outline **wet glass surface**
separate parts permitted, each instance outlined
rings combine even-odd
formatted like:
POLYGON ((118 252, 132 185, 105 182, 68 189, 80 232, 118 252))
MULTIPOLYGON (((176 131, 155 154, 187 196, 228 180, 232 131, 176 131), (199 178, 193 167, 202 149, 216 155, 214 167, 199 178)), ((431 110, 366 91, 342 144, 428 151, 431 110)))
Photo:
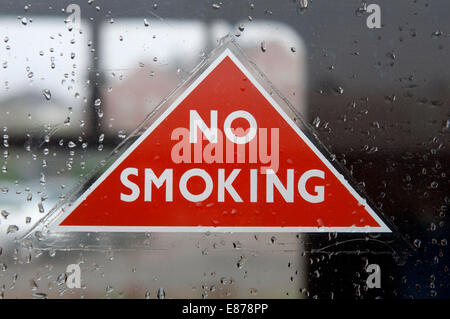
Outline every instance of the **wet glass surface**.
POLYGON ((366 23, 368 1, 249 1, 223 2, 201 1, 193 3, 178 1, 128 3, 111 1, 80 1, 0 1, 0 128, 2 132, 0 151, 0 296, 7 298, 104 298, 215 298, 367 298, 382 297, 421 298, 449 296, 448 217, 449 194, 448 190, 449 90, 449 3, 445 1, 375 1, 381 7, 381 28, 369 29, 366 23), (21 240, 38 222, 119 145, 168 94, 187 79, 191 70, 205 59, 221 38, 231 33, 243 51, 262 71, 316 132, 319 139, 334 156, 334 162, 350 171, 355 184, 396 227, 398 236, 386 240, 374 235, 272 233, 254 234, 187 233, 83 234, 69 244, 56 237, 45 247, 21 240), (80 264, 82 289, 66 287, 66 266, 80 264), (381 288, 368 288, 367 264, 378 264, 381 270, 381 288))

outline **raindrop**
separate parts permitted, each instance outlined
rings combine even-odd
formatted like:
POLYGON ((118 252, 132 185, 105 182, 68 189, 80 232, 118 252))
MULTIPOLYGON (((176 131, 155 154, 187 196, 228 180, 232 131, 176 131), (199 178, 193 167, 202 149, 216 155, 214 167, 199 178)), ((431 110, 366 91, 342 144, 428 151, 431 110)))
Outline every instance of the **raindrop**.
POLYGON ((66 273, 62 273, 59 275, 58 276, 56 280, 57 285, 62 285, 66 283, 67 278, 67 274, 66 273))
POLYGON ((212 6, 212 8, 216 9, 220 9, 221 7, 221 5, 216 3, 213 3, 212 6))
POLYGON ((302 10, 306 10, 308 6, 308 0, 299 0, 300 9, 302 10))
POLYGON ((28 21, 26 17, 23 17, 21 20, 22 25, 27 25, 28 23, 28 21))
POLYGON ((147 20, 147 19, 144 18, 144 26, 147 27, 149 26, 149 24, 147 20))
POLYGON ((8 215, 9 217, 9 212, 5 211, 7 210, 2 210, 0 214, 1 214, 4 219, 7 219, 8 215))
POLYGON ((7 229, 7 232, 5 233, 9 234, 12 233, 16 233, 19 229, 19 227, 15 225, 9 225, 7 229))
POLYGON ((421 240, 419 239, 415 239, 413 243, 416 248, 420 248, 421 244, 421 240))
POLYGON ((109 261, 113 261, 114 259, 114 255, 113 250, 112 252, 111 250, 107 252, 107 257, 109 261))
POLYGON ((31 278, 30 283, 31 290, 37 290, 39 287, 34 279, 32 279, 31 278))
POLYGON ((42 92, 42 93, 46 100, 50 100, 51 98, 51 94, 50 90, 46 89, 45 88, 42 92))
POLYGON ((312 125, 313 125, 317 128, 319 127, 320 123, 320 119, 319 117, 315 117, 312 123, 312 125))
POLYGON ((266 52, 266 45, 265 41, 262 41, 261 44, 261 50, 262 52, 266 52))
POLYGON ((242 268, 246 261, 246 258, 243 256, 242 255, 236 264, 237 268, 240 269, 242 268))
POLYGON ((145 293, 145 297, 144 295, 145 299, 150 299, 150 293, 151 292, 147 291, 145 293))
POLYGON ((434 38, 439 37, 443 35, 443 32, 441 30, 437 30, 433 32, 431 36, 433 37, 431 38, 434 38))
POLYGON ((94 101, 94 105, 97 107, 101 105, 101 100, 102 99, 98 98, 94 101))
POLYGON ((157 298, 160 299, 165 299, 165 292, 163 288, 159 288, 157 294, 157 298))
POLYGON ((338 86, 335 90, 338 94, 343 94, 344 92, 344 90, 342 86, 338 86))
POLYGON ((41 185, 45 185, 46 183, 45 175, 42 173, 41 174, 40 183, 41 185))

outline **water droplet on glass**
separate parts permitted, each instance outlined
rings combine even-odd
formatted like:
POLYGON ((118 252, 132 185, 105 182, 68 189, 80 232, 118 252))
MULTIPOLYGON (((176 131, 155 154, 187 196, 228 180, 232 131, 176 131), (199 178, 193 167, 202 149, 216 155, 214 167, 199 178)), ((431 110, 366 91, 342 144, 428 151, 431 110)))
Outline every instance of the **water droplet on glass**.
POLYGON ((45 88, 42 92, 42 93, 46 100, 50 100, 51 98, 51 94, 50 90, 46 89, 45 88))
POLYGON ((7 229, 7 233, 6 231, 7 234, 16 233, 19 229, 19 227, 15 225, 9 225, 7 229))
POLYGON ((59 274, 56 280, 57 285, 60 285, 58 286, 65 284, 67 279, 67 275, 66 273, 63 273, 59 274))
POLYGON ((163 288, 159 288, 157 294, 157 298, 160 299, 165 299, 165 292, 163 288))
POLYGON ((41 174, 40 183, 41 185, 45 185, 46 183, 45 175, 42 173, 41 174))
POLYGON ((266 52, 266 45, 265 41, 262 41, 261 44, 261 50, 262 52, 266 52))
POLYGON ((302 10, 306 10, 308 6, 308 0, 299 0, 300 9, 302 10))
POLYGON ((338 94, 343 94, 344 92, 344 90, 342 86, 338 86, 335 90, 338 94))
POLYGON ((1 214, 4 219, 7 219, 8 215, 9 217, 9 212, 5 211, 7 210, 2 210, 0 214, 1 214))
POLYGON ((312 123, 312 125, 316 127, 317 129, 320 125, 320 119, 319 117, 315 117, 312 123))
POLYGON ((421 244, 421 240, 419 239, 415 239, 413 243, 416 248, 420 248, 421 244))

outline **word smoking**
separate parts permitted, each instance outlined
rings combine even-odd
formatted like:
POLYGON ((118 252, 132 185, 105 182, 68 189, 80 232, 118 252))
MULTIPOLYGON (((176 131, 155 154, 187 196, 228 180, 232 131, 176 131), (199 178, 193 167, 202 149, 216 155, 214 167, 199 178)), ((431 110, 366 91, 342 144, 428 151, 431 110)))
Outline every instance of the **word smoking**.
POLYGON ((187 200, 191 202, 200 202, 209 198, 215 189, 218 202, 224 202, 226 193, 236 202, 260 202, 273 203, 275 199, 275 188, 285 202, 292 203, 298 198, 314 204, 323 202, 325 197, 325 184, 316 185, 312 188, 306 186, 310 179, 325 180, 325 172, 318 169, 310 169, 302 173, 295 184, 294 177, 294 168, 286 170, 285 181, 280 180, 277 174, 279 166, 279 128, 270 128, 270 142, 267 128, 258 128, 257 122, 253 115, 243 110, 234 111, 227 116, 223 124, 223 132, 218 129, 218 110, 210 110, 210 126, 206 124, 197 111, 189 110, 189 129, 183 128, 177 128, 172 131, 171 140, 176 141, 170 153, 175 168, 166 168, 160 172, 155 172, 151 167, 145 168, 143 172, 133 167, 124 168, 121 172, 120 177, 121 183, 126 189, 119 195, 122 202, 133 202, 138 200, 141 193, 141 186, 130 180, 130 176, 144 176, 144 201, 151 202, 153 187, 160 189, 165 185, 165 202, 172 202, 176 189, 187 200), (175 166, 182 163, 232 164, 255 164, 231 169, 217 168, 217 174, 211 174, 201 168, 192 168, 180 173, 175 166), (196 195, 189 190, 188 183, 192 178, 200 178, 204 184, 204 190, 196 195), (241 196, 232 184, 237 185, 248 185, 249 191, 245 191, 245 196, 241 196), (233 129, 232 125, 237 119, 241 123, 246 120, 248 128, 244 130, 241 126, 233 129), (261 177, 265 179, 265 190, 258 189, 258 181, 261 177), (202 140, 209 141, 204 147, 202 140), (177 181, 178 187, 173 188, 177 181))

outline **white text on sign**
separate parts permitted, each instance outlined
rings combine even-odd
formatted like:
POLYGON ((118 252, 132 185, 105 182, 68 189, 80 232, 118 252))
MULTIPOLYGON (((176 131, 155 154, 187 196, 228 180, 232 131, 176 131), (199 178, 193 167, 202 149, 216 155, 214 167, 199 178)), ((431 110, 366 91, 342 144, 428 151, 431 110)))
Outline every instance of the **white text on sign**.
MULTIPOLYGON (((249 169, 245 172, 241 169, 235 168, 226 172, 225 168, 219 168, 213 177, 206 170, 199 168, 190 169, 184 172, 178 182, 178 191, 187 200, 191 202, 200 202, 210 198, 214 191, 218 202, 225 202, 225 192, 230 195, 234 202, 257 202, 262 200, 268 203, 273 203, 275 199, 274 193, 276 188, 284 201, 290 203, 294 202, 296 191, 302 199, 310 203, 320 203, 324 201, 325 195, 325 185, 315 185, 313 193, 308 192, 306 185, 311 178, 325 179, 324 171, 317 169, 309 169, 302 173, 298 181, 294 182, 294 169, 286 169, 286 181, 281 181, 277 174, 279 162, 279 128, 270 128, 271 135, 269 144, 267 135, 268 129, 264 128, 259 128, 255 119, 249 112, 241 110, 230 113, 224 120, 224 134, 218 128, 218 111, 214 110, 210 111, 210 124, 209 128, 196 110, 190 110, 190 121, 189 130, 182 128, 177 128, 173 130, 171 138, 178 141, 172 148, 171 157, 174 164, 185 163, 237 163, 244 163, 261 164, 260 169, 249 169), (232 184, 239 175, 249 179, 249 197, 243 199, 232 184), (205 186, 203 191, 199 194, 193 194, 188 188, 188 181, 195 176, 202 179, 205 186), (237 119, 244 119, 250 126, 245 130, 241 128, 232 129, 232 123, 237 119), (258 178, 265 178, 265 195, 262 199, 258 193, 258 178), (203 147, 202 143, 204 139, 210 142, 203 147), (248 156, 246 156, 246 144, 248 144, 248 156), (217 185, 214 185, 213 178, 217 181, 217 185)), ((174 195, 174 168, 166 168, 158 177, 152 168, 147 168, 141 173, 137 168, 129 167, 122 170, 120 177, 121 183, 130 191, 120 194, 121 201, 132 202, 137 200, 141 194, 141 187, 129 179, 130 176, 138 176, 144 173, 143 197, 144 201, 151 202, 154 188, 160 190, 165 184, 165 202, 172 202, 174 195)))

